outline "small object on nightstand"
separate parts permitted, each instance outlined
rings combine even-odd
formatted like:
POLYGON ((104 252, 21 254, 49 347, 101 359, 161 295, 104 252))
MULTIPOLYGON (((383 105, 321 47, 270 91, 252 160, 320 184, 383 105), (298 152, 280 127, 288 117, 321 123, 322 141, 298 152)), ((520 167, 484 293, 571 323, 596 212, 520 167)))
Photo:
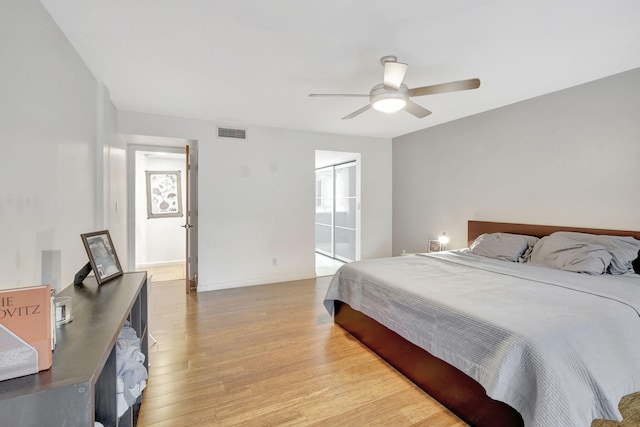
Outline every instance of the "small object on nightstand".
POLYGON ((442 232, 442 233, 438 238, 437 240, 429 240, 429 252, 438 252, 446 250, 446 247, 450 240, 449 237, 446 232, 442 232))
POLYGON ((439 241, 441 246, 440 249, 441 250, 446 250, 446 245, 449 243, 450 239, 446 232, 443 231, 441 235, 439 236, 438 241, 439 241))

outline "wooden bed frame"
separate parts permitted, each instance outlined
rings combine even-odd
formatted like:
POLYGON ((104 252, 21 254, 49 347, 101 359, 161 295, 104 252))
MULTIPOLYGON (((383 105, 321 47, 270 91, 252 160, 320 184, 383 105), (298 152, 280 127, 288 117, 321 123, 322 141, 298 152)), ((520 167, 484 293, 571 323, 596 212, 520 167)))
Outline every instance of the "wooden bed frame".
MULTIPOLYGON (((480 427, 511 427, 524 425, 522 418, 518 412, 507 404, 489 398, 481 385, 458 369, 411 343, 381 324, 342 302, 335 301, 334 321, 421 388, 470 425, 480 427)), ((542 237, 557 231, 572 231, 603 235, 632 236, 640 240, 640 231, 631 231, 523 224, 475 221, 468 221, 468 238, 469 246, 480 235, 484 233, 504 232, 542 237)))

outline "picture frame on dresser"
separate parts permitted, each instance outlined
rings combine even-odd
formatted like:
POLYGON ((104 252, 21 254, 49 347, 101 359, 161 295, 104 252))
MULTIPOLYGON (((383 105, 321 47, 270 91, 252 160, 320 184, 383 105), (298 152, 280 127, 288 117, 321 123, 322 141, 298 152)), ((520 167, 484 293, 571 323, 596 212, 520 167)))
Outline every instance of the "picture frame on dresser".
POLYGON ((123 273, 120 263, 108 230, 103 230, 94 232, 81 234, 82 241, 89 258, 89 263, 99 285, 122 275, 123 273))

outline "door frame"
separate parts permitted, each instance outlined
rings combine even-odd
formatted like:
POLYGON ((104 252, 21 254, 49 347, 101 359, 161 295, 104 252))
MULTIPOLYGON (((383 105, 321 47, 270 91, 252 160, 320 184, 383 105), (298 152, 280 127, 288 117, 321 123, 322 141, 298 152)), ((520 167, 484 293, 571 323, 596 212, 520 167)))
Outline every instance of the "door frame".
POLYGON ((197 224, 198 220, 197 209, 198 204, 197 193, 197 141, 184 139, 140 136, 132 134, 129 139, 133 141, 127 144, 127 202, 128 208, 127 212, 128 264, 131 270, 135 269, 136 263, 135 251, 136 247, 135 241, 136 229, 135 191, 136 167, 135 157, 137 152, 141 151, 150 152, 165 152, 185 154, 185 146, 188 145, 191 162, 190 178, 191 178, 189 199, 192 225, 190 241, 190 257, 185 261, 191 264, 188 270, 192 277, 186 278, 197 286, 198 266, 198 237, 198 229, 197 224))

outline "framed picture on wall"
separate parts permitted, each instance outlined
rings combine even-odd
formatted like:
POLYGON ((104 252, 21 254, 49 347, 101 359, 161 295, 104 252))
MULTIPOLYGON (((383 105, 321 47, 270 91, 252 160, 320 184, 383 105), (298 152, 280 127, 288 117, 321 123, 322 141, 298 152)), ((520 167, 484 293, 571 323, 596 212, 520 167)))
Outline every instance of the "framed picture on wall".
POLYGON ((96 232, 80 234, 86 251, 89 258, 89 262, 99 285, 117 277, 121 276, 123 272, 114 247, 108 229, 96 232))
POLYGON ((147 218, 181 217, 183 214, 182 205, 181 182, 181 171, 146 171, 147 207, 147 218))

